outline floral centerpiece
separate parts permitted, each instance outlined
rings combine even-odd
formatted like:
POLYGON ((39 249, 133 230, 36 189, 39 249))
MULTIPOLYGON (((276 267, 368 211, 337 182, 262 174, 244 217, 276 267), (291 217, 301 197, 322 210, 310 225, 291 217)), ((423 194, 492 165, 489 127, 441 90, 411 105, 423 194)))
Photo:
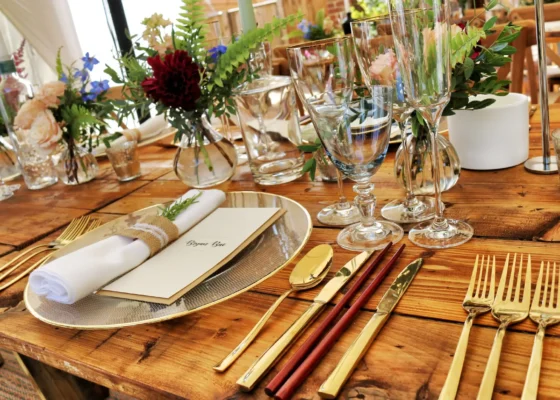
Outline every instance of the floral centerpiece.
POLYGON ((14 120, 15 132, 21 142, 39 149, 44 153, 53 155, 59 177, 67 184, 76 184, 85 182, 94 178, 98 168, 95 159, 91 153, 92 147, 97 144, 99 134, 105 131, 106 121, 110 119, 113 108, 112 104, 104 101, 104 96, 109 87, 107 80, 99 81, 91 81, 89 73, 99 61, 87 53, 82 59, 82 67, 78 68, 73 64, 69 66, 62 66, 59 52, 57 57, 56 68, 59 80, 44 84, 32 99, 23 104, 14 120))
POLYGON ((199 0, 182 0, 182 12, 174 24, 157 13, 143 21, 146 29, 142 36, 147 42, 147 46, 135 37, 136 55, 128 54, 119 59, 122 69, 127 71, 126 77, 107 67, 106 71, 116 83, 123 84, 123 91, 126 101, 117 104, 121 118, 139 110, 145 115, 149 110, 150 105, 154 105, 158 114, 164 114, 171 125, 177 129, 175 140, 181 142, 175 161, 175 171, 182 180, 195 187, 211 186, 229 179, 233 173, 236 161, 235 152, 232 145, 213 131, 208 121, 212 118, 219 118, 236 113, 233 90, 246 81, 252 79, 259 72, 243 67, 253 52, 274 35, 279 35, 286 26, 301 18, 300 14, 281 19, 274 19, 260 28, 251 29, 229 44, 212 44, 206 41, 206 26, 204 20, 203 3, 199 0))
POLYGON ((290 38, 301 38, 312 41, 331 38, 341 34, 340 30, 335 29, 333 20, 329 17, 325 17, 325 13, 324 9, 320 9, 316 14, 315 23, 303 19, 297 26, 298 29, 291 32, 288 36, 290 38))

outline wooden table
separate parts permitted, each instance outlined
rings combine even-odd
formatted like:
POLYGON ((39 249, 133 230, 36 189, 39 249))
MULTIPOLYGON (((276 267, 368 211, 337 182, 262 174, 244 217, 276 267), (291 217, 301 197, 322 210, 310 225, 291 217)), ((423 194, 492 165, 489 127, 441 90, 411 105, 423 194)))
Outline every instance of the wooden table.
MULTIPOLYGON (((416 257, 424 257, 425 264, 384 329, 342 392, 342 398, 436 399, 446 376, 466 315, 461 306, 468 284, 476 253, 497 255, 499 273, 507 252, 532 253, 534 282, 541 260, 560 260, 560 192, 558 175, 542 176, 526 173, 522 165, 505 170, 480 172, 463 170, 457 185, 444 195, 447 216, 466 220, 475 228, 475 239, 457 248, 436 251, 417 248, 405 239, 407 249, 395 268, 354 323, 298 392, 296 398, 304 399, 319 398, 315 392, 373 312, 382 294, 401 269, 416 257)), ((36 320, 20 304, 25 282, 0 293, 0 305, 5 311, 0 317, 0 347, 12 350, 93 382, 143 399, 168 398, 213 399, 265 398, 262 388, 271 378, 271 373, 251 395, 239 392, 234 382, 255 360, 307 307, 319 288, 290 296, 273 316, 266 328, 255 342, 226 374, 217 374, 211 368, 237 344, 281 293, 288 289, 290 266, 249 292, 201 312, 167 322, 107 331, 80 331, 55 328, 36 320)), ((171 172, 174 149, 153 146, 141 150, 143 174, 141 179, 128 183, 119 183, 106 161, 102 161, 100 177, 90 183, 72 188, 59 184, 47 189, 33 192, 22 188, 12 199, 0 203, 0 253, 6 261, 28 245, 52 240, 72 218, 87 214, 107 220, 153 204, 174 199, 188 189, 171 172)), ((306 178, 282 186, 260 187, 253 182, 248 168, 243 166, 232 181, 220 186, 224 190, 254 190, 286 195, 304 205, 313 217, 315 229, 305 251, 320 243, 331 243, 335 249, 333 272, 355 255, 336 246, 337 229, 322 226, 315 218, 316 213, 336 198, 336 185, 310 181, 306 178)), ((495 400, 520 398, 529 360, 536 325, 527 320, 514 326, 506 336, 495 391, 495 400)), ((475 321, 458 398, 474 399, 480 383, 497 324, 491 316, 487 314, 475 321)), ((557 399, 560 395, 560 326, 547 330, 540 386, 540 399, 557 399)), ((404 193, 393 177, 394 152, 394 147, 374 180, 379 207, 404 193)), ((531 156, 540 153, 540 118, 537 112, 531 122, 531 156)), ((552 127, 560 127, 560 105, 551 105, 552 127)), ((353 196, 350 182, 345 185, 346 195, 353 196)))

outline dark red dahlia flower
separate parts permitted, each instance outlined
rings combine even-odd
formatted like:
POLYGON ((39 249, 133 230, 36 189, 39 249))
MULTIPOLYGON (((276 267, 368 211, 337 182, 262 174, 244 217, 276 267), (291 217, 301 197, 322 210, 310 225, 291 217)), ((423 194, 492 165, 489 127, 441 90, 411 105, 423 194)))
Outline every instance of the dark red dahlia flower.
POLYGON ((175 52, 165 55, 164 60, 158 55, 148 58, 147 62, 152 67, 153 73, 153 77, 147 78, 142 82, 143 89, 148 96, 154 100, 159 101, 166 106, 176 108, 181 108, 187 111, 195 110, 196 106, 196 101, 201 97, 201 90, 199 84, 201 78, 200 73, 201 69, 193 60, 186 51, 180 50, 176 50, 175 52))

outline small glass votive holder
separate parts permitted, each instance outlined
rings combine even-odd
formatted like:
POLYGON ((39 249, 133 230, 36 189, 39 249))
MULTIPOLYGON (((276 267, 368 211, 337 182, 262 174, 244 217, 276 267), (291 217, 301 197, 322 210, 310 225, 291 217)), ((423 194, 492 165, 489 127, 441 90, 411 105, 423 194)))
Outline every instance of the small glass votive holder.
MULTIPOLYGON (((560 129, 555 129, 551 134, 555 151, 557 161, 560 160, 560 129)), ((560 173, 560 168, 559 170, 559 175, 560 173)))
POLYGON ((138 154, 137 141, 126 141, 126 142, 115 144, 105 150, 119 181, 125 182, 133 180, 141 176, 140 163, 138 154))

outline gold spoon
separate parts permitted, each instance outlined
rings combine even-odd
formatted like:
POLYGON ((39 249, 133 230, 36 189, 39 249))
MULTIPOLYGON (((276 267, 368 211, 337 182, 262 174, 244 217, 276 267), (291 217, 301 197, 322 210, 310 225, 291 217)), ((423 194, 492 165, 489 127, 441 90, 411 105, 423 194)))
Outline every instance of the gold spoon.
POLYGON ((233 363, 246 349, 256 337, 272 314, 286 297, 295 291, 300 291, 309 289, 319 284, 328 273, 333 255, 333 250, 330 245, 324 244, 315 247, 306 254, 296 265, 292 271, 289 278, 291 289, 281 295, 234 350, 217 365, 212 368, 216 371, 223 372, 229 368, 233 363))

